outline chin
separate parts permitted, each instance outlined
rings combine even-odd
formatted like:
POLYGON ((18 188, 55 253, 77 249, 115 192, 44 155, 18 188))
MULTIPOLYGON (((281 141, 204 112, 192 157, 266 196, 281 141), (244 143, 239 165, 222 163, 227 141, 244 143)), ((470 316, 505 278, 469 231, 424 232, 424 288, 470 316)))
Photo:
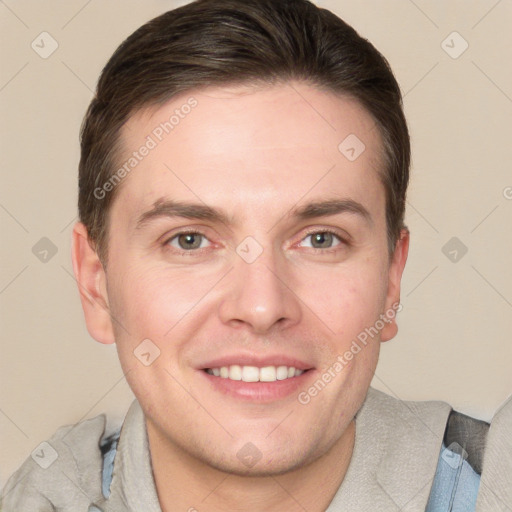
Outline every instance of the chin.
POLYGON ((230 475, 256 478, 276 476, 282 475, 293 471, 308 464, 309 461, 296 454, 296 455, 282 459, 277 459, 272 456, 263 457, 256 462, 252 461, 243 462, 236 458, 228 460, 205 460, 203 462, 218 470, 230 475))

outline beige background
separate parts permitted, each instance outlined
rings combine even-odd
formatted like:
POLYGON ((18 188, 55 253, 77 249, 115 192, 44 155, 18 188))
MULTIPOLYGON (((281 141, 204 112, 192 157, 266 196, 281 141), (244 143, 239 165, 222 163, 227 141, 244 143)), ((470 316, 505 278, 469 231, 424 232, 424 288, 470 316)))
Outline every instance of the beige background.
MULTIPOLYGON (((413 236, 403 282, 398 338, 384 345, 373 385, 402 399, 442 399, 464 412, 487 420, 512 391, 512 278, 510 270, 512 250, 512 66, 512 2, 494 0, 437 2, 421 0, 372 1, 318 0, 318 4, 332 9, 372 42, 388 58, 403 89, 413 145, 413 170, 406 217, 413 236), (470 46, 458 59, 447 55, 441 43, 456 30, 470 46), (453 263, 441 249, 454 236, 469 248, 466 254, 453 263)), ((0 192, 0 221, 2 229, 0 292, 2 344, 0 410, 1 455, 0 485, 33 449, 60 426, 107 411, 112 426, 120 421, 132 398, 117 361, 115 348, 95 343, 86 332, 70 262, 70 234, 76 215, 76 200, 79 126, 101 69, 118 44, 144 21, 185 2, 156 0, 68 1, 6 0, 0 3, 2 63, 0 82, 2 188, 0 192), (42 31, 50 33, 60 46, 51 56, 44 60, 30 46, 42 31), (50 239, 59 252, 42 263, 31 249, 43 237, 50 239)), ((451 53, 462 50, 463 40, 453 35, 447 40, 451 53)))

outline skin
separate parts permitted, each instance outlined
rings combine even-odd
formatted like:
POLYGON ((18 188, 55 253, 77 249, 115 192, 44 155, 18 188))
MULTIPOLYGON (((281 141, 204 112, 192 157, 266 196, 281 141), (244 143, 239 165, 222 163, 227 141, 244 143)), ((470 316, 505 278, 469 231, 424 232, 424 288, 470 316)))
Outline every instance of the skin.
POLYGON ((294 510, 325 511, 344 477, 351 458, 355 434, 354 417, 365 397, 378 360, 380 342, 393 338, 398 330, 394 318, 305 406, 297 401, 298 392, 307 390, 365 328, 374 325, 379 316, 400 301, 400 283, 408 252, 409 234, 404 230, 390 259, 387 250, 384 189, 377 175, 383 143, 370 115, 354 100, 327 93, 302 82, 263 87, 213 88, 190 92, 156 108, 146 109, 133 115, 122 130, 124 157, 129 156, 159 124, 193 96, 199 104, 122 180, 110 213, 108 264, 106 271, 89 241, 85 227, 80 222, 74 227, 73 262, 89 332, 100 343, 116 343, 122 368, 145 413, 155 479, 162 510, 294 510), (299 358, 311 367, 299 389, 287 397, 262 403, 227 396, 212 387, 197 367, 218 356, 239 353, 261 355, 282 353, 299 358), (225 211, 226 223, 208 219, 159 216, 136 228, 137 220, 161 199, 197 203, 225 211), (369 212, 371 220, 350 212, 304 219, 297 218, 290 212, 308 203, 342 198, 356 200, 369 212), (367 148, 355 161, 349 161, 337 147, 350 134, 356 134, 367 148), (146 367, 132 353, 143 339, 149 339, 160 349, 160 357, 146 367), (236 253, 237 246, 250 235, 264 251, 250 264, 236 253), (249 441, 257 448, 262 458, 250 469, 235 455, 249 441), (204 234, 198 249, 184 249, 177 234, 184 229, 204 234), (339 234, 321 245, 310 231, 324 233, 327 228, 339 234))

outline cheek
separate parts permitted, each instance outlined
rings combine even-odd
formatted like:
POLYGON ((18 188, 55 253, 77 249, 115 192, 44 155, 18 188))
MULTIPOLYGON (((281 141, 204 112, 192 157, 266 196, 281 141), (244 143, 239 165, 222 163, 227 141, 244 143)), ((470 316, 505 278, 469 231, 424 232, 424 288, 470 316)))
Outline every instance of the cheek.
POLYGON ((200 297, 201 290, 193 289, 194 280, 188 276, 153 266, 141 266, 133 265, 124 269, 117 268, 110 276, 109 289, 110 304, 115 333, 117 349, 121 365, 131 388, 139 400, 149 408, 155 405, 155 389, 166 389, 166 396, 173 396, 173 380, 170 374, 175 374, 175 367, 169 362, 179 362, 179 355, 187 337, 179 338, 175 335, 188 324, 185 320, 200 297))
POLYGON ((324 397, 325 405, 345 404, 349 397, 367 389, 375 372, 380 350, 380 333, 371 330, 382 312, 385 304, 385 289, 384 276, 375 263, 359 261, 353 265, 346 265, 318 273, 304 281, 303 293, 310 294, 304 300, 312 309, 322 325, 317 321, 325 336, 322 341, 324 358, 321 372, 328 372, 335 375, 334 383, 324 397), (330 401, 326 398, 331 393, 330 401))
POLYGON ((204 279, 187 269, 176 271, 168 268, 152 267, 132 267, 129 271, 120 273, 118 278, 113 280, 113 312, 126 323, 127 330, 137 336, 162 338, 178 323, 192 311, 200 299, 212 286, 209 279, 204 279))
POLYGON ((165 365, 172 367, 182 366, 183 352, 194 338, 198 337, 208 321, 213 319, 215 300, 211 298, 213 289, 218 281, 222 269, 212 269, 208 272, 182 268, 178 271, 167 266, 139 264, 130 266, 127 270, 112 275, 110 286, 112 293, 111 309, 118 354, 124 371, 130 373, 132 380, 139 380, 148 384, 151 380, 168 379, 168 374, 159 375, 159 368, 165 365), (157 346, 158 359, 148 367, 142 368, 140 362, 135 356, 139 351, 139 347, 144 340, 149 340, 157 346))
POLYGON ((297 294, 305 304, 336 339, 349 342, 363 330, 375 323, 384 306, 386 291, 385 276, 382 271, 368 261, 366 265, 355 264, 332 267, 317 268, 314 272, 303 272, 297 282, 298 290, 297 294))

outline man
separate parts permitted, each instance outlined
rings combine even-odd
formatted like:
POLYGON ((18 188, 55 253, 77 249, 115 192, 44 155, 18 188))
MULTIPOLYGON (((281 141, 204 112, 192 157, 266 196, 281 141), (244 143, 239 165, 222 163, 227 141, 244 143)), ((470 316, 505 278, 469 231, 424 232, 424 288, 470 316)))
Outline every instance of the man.
MULTIPOLYGON (((304 0, 201 0, 165 14, 141 27, 120 46, 104 69, 82 127, 79 185, 79 221, 73 231, 73 262, 89 334, 101 343, 116 343, 122 369, 136 397, 119 434, 105 438, 103 416, 61 430, 48 442, 59 458, 45 470, 28 460, 4 489, 4 510, 198 511, 245 510, 250 511, 425 510, 473 510, 481 486, 480 511, 493 501, 507 507, 507 473, 486 457, 480 479, 484 440, 497 447, 511 440, 482 423, 454 414, 444 402, 405 403, 368 388, 377 365, 380 343, 396 336, 401 277, 408 254, 409 232, 403 221, 409 170, 409 139, 399 88, 383 56, 340 19, 304 0)), ((504 409, 500 422, 506 424, 509 409, 504 409)))

